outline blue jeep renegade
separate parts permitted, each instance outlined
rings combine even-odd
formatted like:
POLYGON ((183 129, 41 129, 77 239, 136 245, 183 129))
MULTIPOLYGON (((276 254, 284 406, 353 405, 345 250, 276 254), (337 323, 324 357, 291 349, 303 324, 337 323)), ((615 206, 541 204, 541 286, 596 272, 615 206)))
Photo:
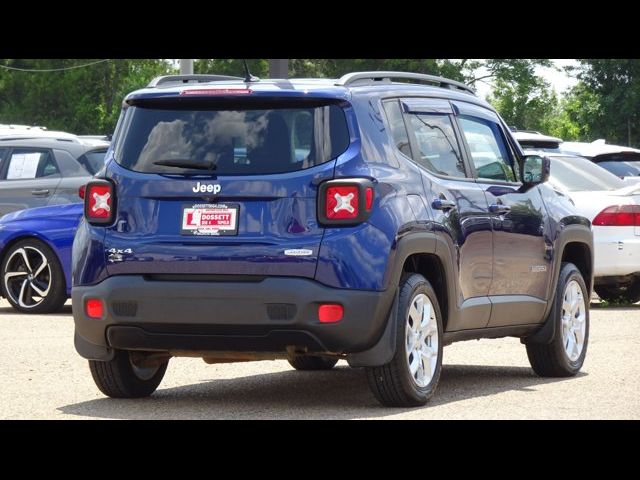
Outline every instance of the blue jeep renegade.
POLYGON ((354 367, 364 367, 373 393, 384 406, 424 405, 438 386, 445 344, 461 340, 512 336, 522 338, 534 371, 543 376, 572 376, 581 368, 587 351, 593 258, 592 235, 588 220, 577 215, 568 200, 548 187, 549 159, 524 154, 499 116, 466 85, 439 77, 401 72, 358 72, 334 79, 249 80, 213 75, 160 77, 126 98, 104 169, 86 186, 84 215, 73 245, 73 307, 76 350, 87 359, 97 387, 110 397, 144 397, 156 391, 172 356, 200 357, 209 363, 285 358, 298 370, 330 369, 342 358, 354 367))

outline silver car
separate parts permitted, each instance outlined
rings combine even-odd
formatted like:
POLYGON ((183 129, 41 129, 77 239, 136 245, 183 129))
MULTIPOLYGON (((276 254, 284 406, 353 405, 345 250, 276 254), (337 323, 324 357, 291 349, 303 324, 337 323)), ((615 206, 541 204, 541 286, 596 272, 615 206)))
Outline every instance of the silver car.
POLYGON ((16 139, 0 138, 0 217, 10 212, 29 208, 60 204, 76 203, 80 201, 78 194, 79 187, 87 183, 103 165, 108 143, 94 144, 73 141, 63 138, 30 138, 16 139))

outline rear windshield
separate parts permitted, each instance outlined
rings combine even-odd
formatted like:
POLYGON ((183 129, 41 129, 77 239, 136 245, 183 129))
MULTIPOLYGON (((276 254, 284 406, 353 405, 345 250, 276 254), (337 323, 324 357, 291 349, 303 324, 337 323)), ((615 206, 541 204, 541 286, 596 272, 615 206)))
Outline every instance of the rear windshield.
POLYGON ((559 184, 568 191, 609 191, 623 188, 625 185, 623 181, 614 175, 590 161, 581 157, 552 157, 550 173, 551 178, 554 182, 559 184))
POLYGON ((620 177, 633 176, 640 176, 640 161, 632 161, 628 162, 624 161, 604 161, 597 164, 610 172, 620 177))
POLYGON ((231 109, 174 110, 157 108, 129 107, 125 115, 120 145, 116 146, 116 159, 123 167, 139 172, 169 174, 202 174, 209 170, 218 174, 254 174, 281 173, 305 169, 332 160, 345 151, 349 144, 349 134, 343 109, 336 105, 289 108, 249 109, 245 108, 231 109))

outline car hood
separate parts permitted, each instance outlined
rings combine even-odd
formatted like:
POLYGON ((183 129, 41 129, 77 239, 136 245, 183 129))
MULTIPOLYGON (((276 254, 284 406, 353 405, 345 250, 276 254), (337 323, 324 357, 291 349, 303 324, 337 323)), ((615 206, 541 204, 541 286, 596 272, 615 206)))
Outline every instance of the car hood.
POLYGON ((83 203, 75 203, 71 204, 57 205, 34 208, 12 212, 5 215, 0 219, 0 223, 4 224, 12 222, 28 220, 41 219, 68 215, 70 216, 81 215, 83 211, 83 203))

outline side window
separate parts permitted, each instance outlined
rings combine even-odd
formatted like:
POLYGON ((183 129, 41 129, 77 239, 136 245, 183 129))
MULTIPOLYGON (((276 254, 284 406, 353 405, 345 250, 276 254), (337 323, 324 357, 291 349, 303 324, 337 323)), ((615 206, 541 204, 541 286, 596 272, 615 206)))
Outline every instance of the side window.
POLYGON ((468 145, 478 179, 482 179, 515 182, 516 178, 512 166, 512 162, 498 125, 491 121, 475 117, 460 115, 458 119, 468 145))
POLYGON ((59 171, 51 153, 48 151, 37 151, 26 149, 14 149, 7 161, 6 174, 5 178, 8 180, 25 179, 31 179, 58 175, 59 171))
POLYGON ((312 146, 313 130, 313 119, 311 113, 307 111, 303 111, 295 114, 291 119, 291 138, 296 162, 304 160, 310 154, 312 146))
POLYGON ((8 149, 4 148, 0 148, 0 174, 2 171, 4 162, 6 155, 7 157, 8 149))
MULTIPOLYGON (((85 174, 95 175, 104 165, 104 160, 106 153, 106 149, 101 151, 90 151, 78 157, 77 161, 87 171, 82 173, 79 172, 77 173, 87 175, 85 174)), ((67 174, 65 171, 65 177, 67 174)))
POLYGON ((425 114, 420 113, 408 115, 419 151, 414 157, 415 161, 433 173, 457 177, 466 177, 463 159, 455 136, 451 120, 448 115, 436 114, 425 114))
POLYGON ((391 130, 391 135, 397 148, 405 155, 410 158, 412 157, 409 140, 401 109, 397 100, 392 101, 388 101, 383 104, 391 130))

